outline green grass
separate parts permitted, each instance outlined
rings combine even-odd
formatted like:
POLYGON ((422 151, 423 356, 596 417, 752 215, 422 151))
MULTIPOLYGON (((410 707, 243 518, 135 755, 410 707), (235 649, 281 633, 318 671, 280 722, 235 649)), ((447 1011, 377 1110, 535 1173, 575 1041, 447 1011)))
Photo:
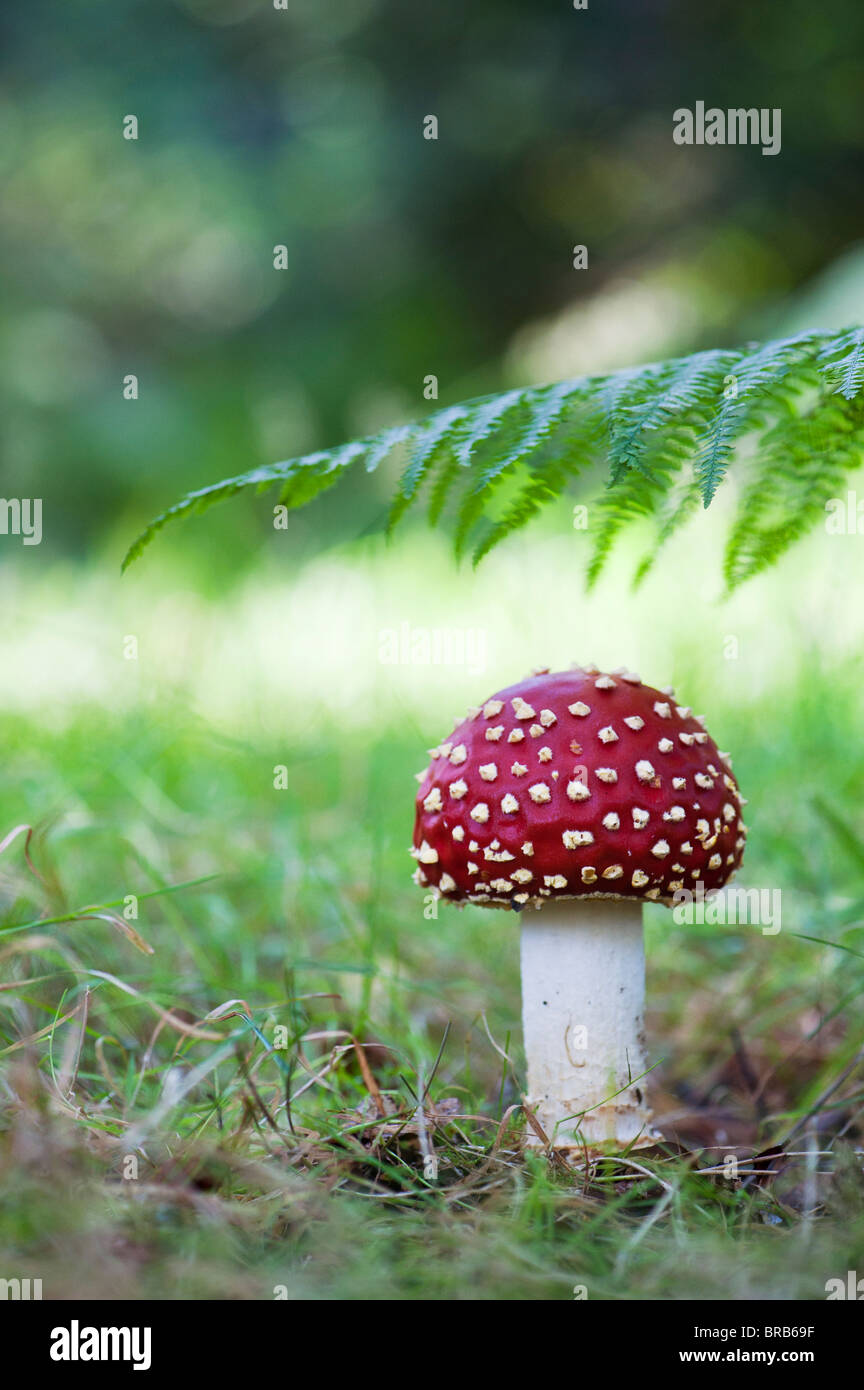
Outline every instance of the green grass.
MULTIPOLYGON (((426 921, 408 856, 415 771, 459 704, 436 716, 401 697, 351 722, 326 700, 300 708, 287 690, 281 718, 266 706, 265 658, 256 666, 250 638, 247 665, 226 662, 222 715, 206 714, 171 666, 140 672, 136 696, 55 702, 47 689, 4 713, 0 840, 17 824, 34 825, 28 868, 22 833, 0 857, 0 1274, 43 1278, 45 1297, 271 1298, 279 1287, 292 1299, 572 1299, 577 1284, 593 1299, 823 1298, 826 1279, 864 1268, 862 1068, 855 1063, 864 1040, 864 816, 859 803, 864 723, 854 660, 800 650, 764 681, 745 668, 724 686, 703 670, 676 672, 678 687, 695 686, 750 798, 745 883, 783 889, 783 931, 771 937, 752 927, 678 927, 662 908, 648 911, 648 1033, 655 1109, 676 1142, 666 1153, 569 1173, 524 1149, 517 919, 509 914, 445 908, 426 921), (124 898, 138 895, 136 929, 151 955, 121 929, 124 898), (753 1155, 784 1144, 784 1159, 753 1169, 753 1155), (273 789, 273 766, 288 767, 288 788, 273 789), (417 1097, 425 1093, 425 1139, 417 1132, 417 1097), (423 1174, 430 1145, 438 1160, 437 1180, 423 1174), (741 1161, 737 1181, 722 1170, 729 1153, 741 1161)), ((193 641, 200 614, 191 612, 165 644, 173 655, 193 641)), ((490 672, 472 678, 478 696, 497 683, 490 672)), ((214 608, 207 644, 230 618, 214 608)))

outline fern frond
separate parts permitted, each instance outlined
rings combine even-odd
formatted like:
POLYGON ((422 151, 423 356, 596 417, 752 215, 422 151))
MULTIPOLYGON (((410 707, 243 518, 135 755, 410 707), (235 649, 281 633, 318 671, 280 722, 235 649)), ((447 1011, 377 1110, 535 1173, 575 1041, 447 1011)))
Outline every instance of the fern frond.
POLYGON ((729 592, 775 563, 796 540, 825 518, 826 506, 845 486, 849 473, 864 465, 864 399, 838 399, 835 393, 820 401, 793 423, 781 420, 763 438, 748 485, 743 489, 726 547, 723 575, 729 592))
POLYGON ((539 440, 528 460, 528 466, 519 470, 528 474, 527 480, 497 520, 487 519, 475 544, 472 559, 475 566, 497 545, 528 523, 546 506, 559 497, 569 483, 592 463, 596 455, 596 421, 589 410, 585 410, 581 416, 549 434, 545 443, 539 440))
POLYGON ((671 418, 695 410, 706 401, 716 397, 739 355, 734 351, 711 349, 674 361, 670 364, 673 369, 668 379, 663 383, 664 389, 654 399, 647 402, 641 421, 641 429, 646 430, 657 429, 671 418))
POLYGON ((461 474, 463 465, 451 458, 446 461, 438 470, 430 486, 429 492, 428 515, 429 524, 434 527, 438 525, 449 497, 461 474))
POLYGON ((699 431, 705 427, 708 411, 697 403, 673 421, 654 427, 645 443, 646 462, 637 474, 634 469, 616 484, 610 484, 606 492, 595 505, 594 547, 588 568, 587 582, 590 589, 598 578, 620 532, 635 521, 658 517, 657 534, 652 548, 639 565, 633 582, 638 583, 645 577, 660 548, 691 513, 692 506, 677 506, 670 497, 681 469, 688 468, 690 485, 701 501, 701 491, 696 480, 693 463, 699 431))
POLYGON ((490 398, 480 405, 470 418, 470 423, 457 439, 454 448, 455 461, 462 467, 468 467, 472 461, 472 457, 497 426, 501 429, 508 414, 522 403, 526 393, 522 390, 511 390, 499 396, 490 398))
POLYGON ((684 476, 675 479, 657 511, 657 529, 652 546, 638 563, 633 580, 633 587, 637 588, 653 568, 661 551, 674 534, 696 513, 702 500, 700 487, 691 468, 684 476))
POLYGON ((618 534, 637 519, 655 520, 655 543, 637 569, 637 580, 645 575, 662 547, 701 503, 708 507, 731 466, 744 466, 745 451, 755 455, 755 471, 745 472, 750 521, 738 515, 727 545, 727 580, 734 585, 772 561, 815 520, 818 496, 855 465, 860 453, 855 415, 864 394, 864 327, 833 334, 806 333, 737 350, 723 349, 547 386, 513 390, 437 409, 420 424, 399 426, 368 438, 251 471, 194 492, 157 517, 133 543, 123 565, 128 566, 168 522, 196 513, 241 492, 278 486, 285 505, 305 506, 361 462, 371 473, 398 448, 408 455, 390 510, 388 530, 392 530, 427 486, 431 524, 452 525, 457 554, 472 548, 476 560, 537 515, 604 454, 609 466, 608 486, 594 506, 595 540, 588 581, 594 582, 618 534), (501 510, 501 492, 511 500, 501 510))
POLYGON ((834 384, 835 394, 841 394, 847 399, 852 399, 861 389, 864 384, 864 328, 858 327, 841 334, 839 340, 833 340, 822 354, 823 363, 821 370, 834 384), (843 354, 838 360, 834 360, 838 352, 843 354))
POLYGON ((535 475, 524 487, 516 499, 509 505, 499 522, 487 524, 485 535, 477 542, 472 557, 475 566, 499 543, 527 524, 549 502, 559 496, 567 481, 566 471, 559 465, 551 465, 549 469, 535 475))
POLYGON ((415 431, 410 460, 403 472, 396 494, 392 502, 387 524, 387 532, 391 532, 415 499, 426 476, 446 448, 452 433, 468 415, 467 406, 457 405, 435 413, 415 431))
POLYGON ((650 478, 651 474, 644 459, 644 442, 641 438, 645 416, 656 401, 656 390, 667 382, 674 371, 676 363, 668 362, 641 368, 628 369, 606 379, 599 391, 599 402, 606 421, 610 485, 617 483, 628 468, 635 468, 650 478))
POLYGON ((788 393, 803 390, 806 383, 806 367, 809 348, 811 357, 816 334, 801 334, 794 337, 763 344, 740 358, 729 373, 730 381, 722 393, 712 420, 699 447, 697 470, 705 506, 709 505, 725 473, 736 443, 753 424, 767 403, 765 397, 776 391, 788 399, 788 393), (797 377, 792 371, 797 364, 803 369, 797 377))
MULTIPOLYGON (((454 547, 457 558, 461 558, 468 545, 475 525, 488 509, 493 494, 502 482, 519 467, 530 467, 538 452, 542 451, 566 412, 573 413, 578 410, 588 384, 587 379, 578 378, 548 387, 521 392, 521 409, 518 423, 507 437, 501 441, 490 461, 480 468, 476 477, 471 480, 463 496, 454 531, 454 547)), ((488 547, 498 543, 508 533, 496 523, 492 529, 496 538, 488 547)), ((533 508, 524 515, 525 522, 534 514, 533 508)), ((571 433, 577 428, 575 418, 571 433)), ((520 522, 511 529, 518 529, 520 522)))
POLYGON ((621 532, 637 521, 645 521, 654 516, 661 504, 671 477, 683 463, 684 455, 682 451, 675 449, 671 440, 665 448, 657 449, 650 467, 639 470, 630 469, 616 485, 610 485, 593 507, 593 522, 594 544, 586 575, 587 586, 590 591, 598 579, 621 532))
POLYGON ((623 529, 635 521, 648 517, 653 513, 660 490, 659 484, 640 472, 629 470, 615 487, 610 488, 594 506, 594 545, 586 573, 586 583, 589 590, 594 586, 604 567, 615 542, 623 529))
MULTIPOLYGON (((132 544, 123 561, 123 571, 139 557, 150 542, 167 524, 208 510, 213 505, 245 491, 263 492, 282 482, 284 495, 293 489, 293 496, 300 498, 295 504, 302 505, 334 485, 357 456, 352 448, 351 457, 341 466, 338 461, 341 450, 317 452, 278 464, 268 465, 192 492, 154 519, 132 544)), ((294 505, 290 499, 284 504, 294 505)))
POLYGON ((483 486, 488 486, 499 475, 509 470, 512 465, 529 463, 535 452, 543 446, 568 411, 574 419, 586 397, 590 384, 588 379, 577 378, 546 387, 529 389, 521 393, 523 412, 515 435, 482 472, 478 481, 483 486))

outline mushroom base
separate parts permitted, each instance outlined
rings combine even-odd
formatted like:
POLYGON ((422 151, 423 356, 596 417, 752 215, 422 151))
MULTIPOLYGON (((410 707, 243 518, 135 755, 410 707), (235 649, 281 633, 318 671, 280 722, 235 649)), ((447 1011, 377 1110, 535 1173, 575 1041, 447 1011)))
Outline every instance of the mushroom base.
MULTIPOLYGON (((644 958, 641 903, 623 900, 574 900, 546 903, 540 911, 523 914, 521 945, 524 1037, 528 1072, 527 1102, 555 1150, 621 1147, 655 1142, 646 1095, 644 1023, 644 958)), ((542 1147, 542 1139, 528 1126, 527 1143, 542 1147)))

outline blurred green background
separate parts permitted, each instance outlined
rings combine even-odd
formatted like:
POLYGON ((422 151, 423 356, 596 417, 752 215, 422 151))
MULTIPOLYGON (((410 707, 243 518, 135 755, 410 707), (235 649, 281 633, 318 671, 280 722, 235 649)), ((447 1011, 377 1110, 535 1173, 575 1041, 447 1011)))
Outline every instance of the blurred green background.
MULTIPOLYGON (((425 412, 421 381, 436 373, 441 402, 794 328, 840 326, 861 317, 864 272, 853 253, 862 222, 860 89, 864 78, 864 15, 855 0, 704 9, 664 0, 575 12, 565 3, 408 4, 378 0, 288 0, 283 12, 266 0, 80 0, 73 21, 62 6, 37 1, 4 14, 0 165, 5 195, 0 215, 3 487, 6 495, 43 495, 50 510, 43 554, 82 553, 111 537, 118 553, 135 528, 182 490, 425 412), (700 100, 720 106, 781 107, 783 152, 766 158, 753 148, 673 146, 672 111, 700 100), (124 403, 121 382, 128 372, 140 376, 140 399, 124 403), (571 269, 571 246, 589 246, 589 271, 571 269), (423 117, 438 115, 439 140, 422 139, 423 117), (126 114, 139 117, 138 141, 121 138, 126 114), (287 246, 288 269, 272 269, 276 244, 287 246)), ((232 537, 229 573, 258 559, 261 514, 244 504, 186 535, 183 548, 215 549, 215 534, 232 537)), ((324 538, 354 526, 359 499, 348 494, 295 527, 324 538)))
MULTIPOLYGON (((563 4, 289 0, 284 12, 264 0, 81 1, 73 10, 37 2, 0 18, 2 495, 43 498, 43 545, 0 536, 2 611, 0 834, 32 824, 33 877, 19 836, 1 855, 0 1187, 11 1199, 0 1238, 4 1267, 47 1279, 46 1297, 79 1293, 83 1250, 93 1296, 262 1297, 286 1281, 293 1297, 568 1298, 579 1279, 598 1297, 822 1297, 825 1279, 862 1265, 860 1079, 864 874, 861 537, 817 534, 727 603, 718 602, 718 540, 735 477, 633 596, 627 548, 590 597, 582 589, 585 543, 564 501, 472 573, 417 519, 388 547, 379 533, 393 475, 357 476, 274 532, 271 499, 241 500, 165 533, 121 581, 118 562, 140 526, 186 489, 424 413, 423 377, 437 375, 441 401, 803 328, 833 328, 864 319, 860 93, 864 80, 864 12, 857 3, 701 6, 655 1, 576 13, 563 4), (714 737, 734 754, 752 829, 742 882, 783 890, 784 931, 677 928, 660 908, 649 912, 649 1038, 660 1112, 686 1143, 750 1154, 801 1125, 825 1152, 776 1192, 694 1190, 684 1169, 669 1176, 676 1198, 658 1212, 640 1186, 611 1205, 508 1160, 479 1197, 459 1187, 521 1087, 517 933, 508 915, 444 910, 430 922, 408 875, 415 772, 459 712, 536 664, 628 664, 706 712, 714 737), (427 1082, 449 1025, 435 1092, 465 1105, 468 1148, 447 1146, 440 1191, 403 1154, 401 1201, 387 1205, 372 1181, 295 1151, 279 1072, 260 1040, 299 1018, 320 1061, 340 1029, 380 1047, 375 1073, 389 1096, 427 1082), (673 146, 672 111, 697 102, 782 108, 783 153, 673 146), (159 1006, 190 1022, 242 997, 260 1033, 243 1042, 280 1136, 253 1124, 244 1066, 156 1021, 159 1006), (475 638, 474 661, 384 664, 381 641, 402 626, 475 638), (39 924, 141 894, 137 928, 156 953, 145 957, 105 920, 39 924), (130 1142, 143 1167, 136 1199, 124 1196, 121 1164, 130 1142), (214 873, 207 885, 168 896, 143 896, 214 873), (573 244, 589 246, 589 270, 571 269, 573 244), (438 141, 421 138, 425 115, 439 117, 438 141), (126 374, 139 376, 139 400, 122 399, 126 374), (140 120, 138 141, 121 138, 127 114, 140 120), (273 246, 286 245, 288 269, 273 270, 273 246)), ((332 1138, 368 1096, 349 1057, 292 1105, 296 1126, 332 1138)))

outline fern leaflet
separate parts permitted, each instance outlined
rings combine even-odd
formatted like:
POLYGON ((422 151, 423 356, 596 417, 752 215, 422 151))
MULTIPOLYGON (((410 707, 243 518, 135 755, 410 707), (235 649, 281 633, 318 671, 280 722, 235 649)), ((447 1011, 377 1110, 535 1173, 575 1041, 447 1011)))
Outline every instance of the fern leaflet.
POLYGON ((861 461, 859 412, 864 394, 864 327, 853 327, 839 333, 805 333, 736 350, 716 350, 541 387, 520 388, 440 408, 418 424, 400 425, 370 437, 256 469, 189 494, 155 519, 132 544, 123 564, 128 566, 168 522, 197 513, 241 492, 279 487, 281 500, 290 507, 306 506, 360 462, 371 473, 398 449, 408 454, 389 512, 389 532, 428 485, 430 523, 451 526, 457 555, 472 548, 476 560, 551 505, 573 484, 585 490, 593 463, 605 455, 609 468, 607 487, 594 506, 594 551, 588 570, 589 583, 595 581, 618 534, 638 519, 655 519, 654 546, 638 565, 637 580, 646 574, 661 547, 688 519, 700 501, 708 507, 731 466, 741 468, 745 479, 741 505, 726 546, 726 576, 731 588, 772 562, 817 519, 820 497, 861 461))

